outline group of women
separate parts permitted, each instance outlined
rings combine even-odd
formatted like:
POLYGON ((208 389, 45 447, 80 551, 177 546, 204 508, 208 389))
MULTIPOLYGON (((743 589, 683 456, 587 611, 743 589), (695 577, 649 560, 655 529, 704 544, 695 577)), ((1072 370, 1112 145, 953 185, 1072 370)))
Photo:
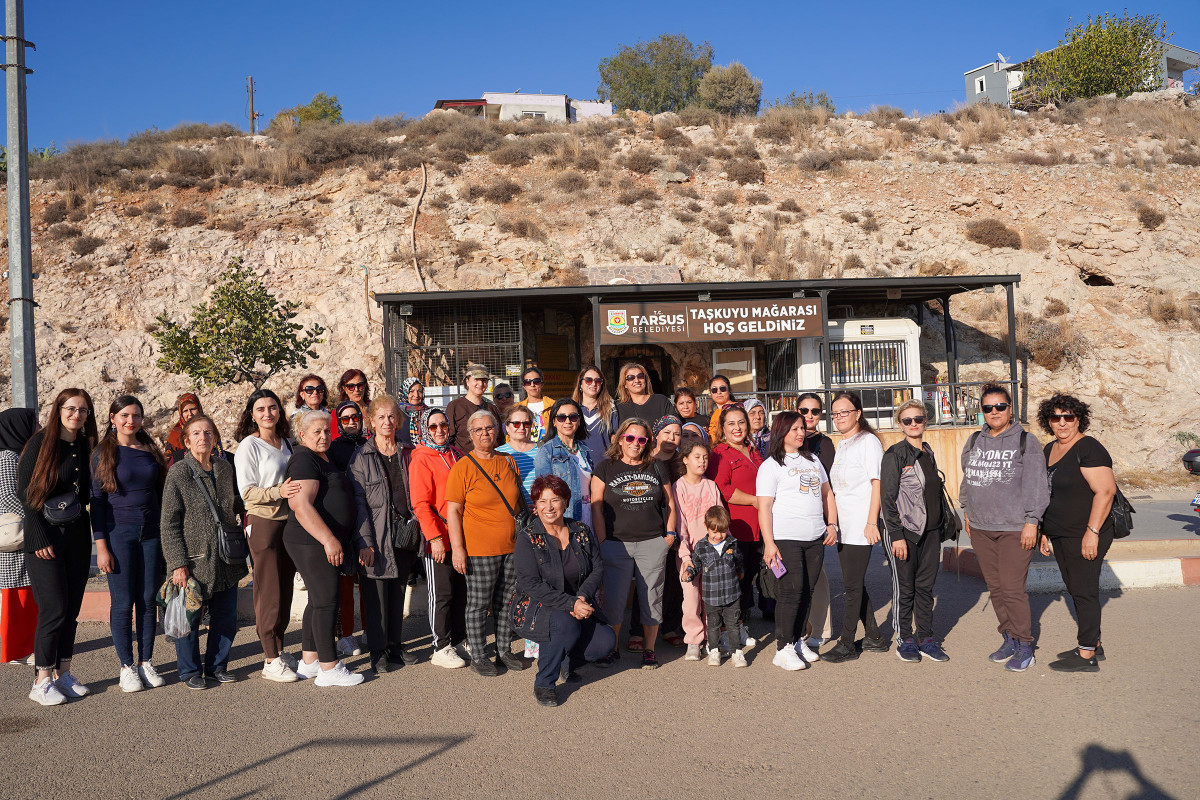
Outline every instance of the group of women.
MULTIPOLYGON (((6 614, 5 648, 18 641, 8 592, 31 590, 36 605, 31 700, 52 706, 90 691, 70 672, 76 626, 95 542, 97 568, 108 577, 120 689, 131 693, 164 684, 153 663, 158 602, 174 584, 193 612, 208 610, 208 639, 201 656, 198 624, 174 641, 179 680, 196 691, 237 679, 227 668, 237 621, 237 588, 250 569, 236 542, 244 535, 252 562, 255 623, 263 654, 262 677, 282 684, 310 678, 318 686, 351 686, 364 680, 339 659, 357 651, 352 590, 357 583, 371 670, 382 674, 415 662, 403 633, 405 593, 415 569, 425 571, 434 665, 493 675, 530 666, 510 645, 515 633, 537 643, 536 700, 556 706, 555 684, 587 660, 608 667, 620 657, 617 642, 631 596, 634 613, 626 648, 641 653, 642 669, 657 668, 657 636, 687 648, 685 660, 699 660, 705 633, 699 580, 687 568, 711 507, 723 504, 745 565, 740 602, 744 623, 755 601, 775 626, 777 667, 797 671, 822 658, 834 664, 859 657, 857 631, 863 625, 862 650, 888 651, 864 583, 874 544, 882 543, 891 566, 893 627, 901 660, 948 660, 932 628, 933 590, 941 543, 959 527, 925 435, 925 407, 918 401, 903 403, 894 416, 904 437, 885 452, 855 393, 836 394, 830 409, 840 444, 820 433, 822 398, 808 392, 770 421, 757 399, 734 400, 729 381, 717 375, 709 387, 716 409, 709 419, 697 417, 695 393, 680 389, 674 401, 651 393, 643 365, 622 365, 615 399, 595 365, 580 371, 570 398, 546 399, 535 367, 523 375, 526 399, 499 407, 482 396, 486 375, 467 374, 466 396, 446 410, 425 406, 421 382, 406 379, 397 398, 371 395, 362 370, 346 371, 331 415, 324 380, 308 374, 299 382, 291 417, 275 392, 260 388, 249 397, 239 419, 232 456, 194 393, 179 398, 179 419, 162 449, 144 429, 144 409, 136 397, 124 394, 110 404, 101 437, 90 394, 76 387, 59 392, 40 430, 33 412, 18 408, 0 413, 0 506, 24 517, 24 552, 0 554, 6 614), (846 587, 838 641, 820 656, 814 648, 830 636, 823 562, 826 546, 836 546, 846 587), (299 657, 284 652, 295 574, 307 590, 299 657)), ((1114 534, 1108 511, 1116 488, 1107 451, 1086 432, 1088 407, 1063 394, 1043 402, 1037 418, 1054 440, 1044 448, 1016 422, 1007 389, 989 384, 981 396, 986 423, 962 451, 964 522, 984 573, 1004 641, 990 658, 1020 672, 1034 663, 1025 579, 1034 547, 1056 556, 1079 617, 1078 648, 1059 654, 1053 669, 1094 672, 1104 656, 1100 641, 1099 569, 1114 534)))

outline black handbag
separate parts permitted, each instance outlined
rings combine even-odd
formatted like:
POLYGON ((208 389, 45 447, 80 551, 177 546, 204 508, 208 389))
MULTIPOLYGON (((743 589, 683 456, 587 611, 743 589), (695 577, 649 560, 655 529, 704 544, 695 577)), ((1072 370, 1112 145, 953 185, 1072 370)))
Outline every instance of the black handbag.
POLYGON ((214 501, 204 481, 202 472, 192 461, 187 462, 198 485, 209 507, 214 520, 217 537, 218 553, 221 560, 228 565, 244 564, 249 555, 248 541, 243 530, 240 525, 232 525, 222 522, 214 501))
MULTIPOLYGON (((415 515, 408 517, 398 512, 391 503, 392 491, 390 480, 390 472, 385 461, 383 462, 384 472, 387 477, 389 488, 389 518, 392 528, 393 548, 420 553, 425 543, 424 535, 421 530, 419 521, 415 515)), ((402 487, 410 509, 412 505, 411 496, 408 482, 407 467, 403 462, 403 452, 397 452, 401 459, 401 467, 400 471, 402 487)), ((379 454, 382 461, 383 456, 379 454)))
POLYGON ((520 473, 514 461, 505 456, 517 477, 518 487, 518 499, 519 511, 514 510, 498 486, 469 452, 467 456, 492 486, 500 497, 506 508, 514 520, 516 532, 520 532, 529 526, 533 520, 533 516, 528 509, 525 501, 524 494, 520 481, 520 473))
POLYGON ((1109 517, 1113 524, 1113 535, 1115 540, 1129 536, 1133 528, 1132 514, 1136 513, 1134 508, 1129 502, 1117 486, 1116 491, 1113 499, 1109 517))
POLYGON ((43 505, 42 514, 47 521, 56 526, 66 526, 78 519, 82 513, 82 505, 79 500, 79 489, 77 487, 71 491, 55 495, 47 499, 43 505))

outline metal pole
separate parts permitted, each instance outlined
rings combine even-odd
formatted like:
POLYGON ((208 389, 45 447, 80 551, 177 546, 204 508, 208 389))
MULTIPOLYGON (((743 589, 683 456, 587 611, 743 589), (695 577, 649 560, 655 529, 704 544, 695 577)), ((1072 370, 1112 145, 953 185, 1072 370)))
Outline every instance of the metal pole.
POLYGON ((256 133, 256 116, 254 109, 254 90, 253 77, 248 75, 249 114, 250 132, 254 136, 256 133))
POLYGON ((828 290, 821 289, 818 293, 820 298, 822 334, 821 343, 821 362, 824 390, 823 406, 827 411, 825 418, 827 433, 831 433, 833 429, 831 416, 828 412, 832 395, 832 371, 831 356, 829 343, 828 306, 828 290))
POLYGON ((10 321, 12 406, 38 410, 36 362, 33 310, 36 305, 33 300, 28 167, 28 140, 26 116, 26 79, 24 25, 22 0, 6 0, 6 28, 7 172, 9 249, 8 272, 10 321))
POLYGON ((950 408, 951 422, 956 418, 958 400, 957 395, 958 371, 956 357, 956 348, 954 340, 953 322, 950 313, 950 296, 946 295, 941 298, 943 318, 945 345, 945 354, 947 366, 947 388, 950 408))
POLYGON ((1017 381, 1017 359, 1016 322, 1014 292, 1014 285, 1010 283, 1006 285, 1007 303, 1010 372, 1009 381, 1013 390, 1014 400, 1022 410, 1021 419, 1025 420, 1024 405, 1018 400, 1019 387, 1017 381))

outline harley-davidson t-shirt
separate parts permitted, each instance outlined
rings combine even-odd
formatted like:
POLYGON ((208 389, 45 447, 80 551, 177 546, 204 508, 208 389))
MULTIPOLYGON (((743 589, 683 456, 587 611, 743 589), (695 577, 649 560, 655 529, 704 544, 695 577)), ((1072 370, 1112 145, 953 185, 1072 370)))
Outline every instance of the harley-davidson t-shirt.
POLYGON ((603 509, 607 536, 621 542, 639 542, 665 536, 666 532, 662 509, 665 503, 663 470, 655 460, 645 465, 630 465, 619 459, 605 459, 595 468, 593 475, 604 482, 603 509))

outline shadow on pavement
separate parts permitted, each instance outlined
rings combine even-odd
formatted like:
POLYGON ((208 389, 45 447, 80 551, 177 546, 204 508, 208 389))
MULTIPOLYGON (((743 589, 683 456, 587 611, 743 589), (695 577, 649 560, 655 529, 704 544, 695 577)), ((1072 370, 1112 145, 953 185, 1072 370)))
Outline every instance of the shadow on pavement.
POLYGON ((1200 535, 1200 515, 1168 514, 1166 519, 1185 523, 1183 530, 1196 535, 1200 535))
POLYGON ((1136 784, 1136 789, 1125 796, 1133 800, 1174 800, 1176 799, 1144 775, 1137 761, 1129 751, 1114 751, 1097 744, 1090 744, 1081 753, 1081 764, 1079 773, 1069 786, 1059 796, 1056 800, 1079 800, 1090 777, 1097 774, 1108 786, 1110 795, 1116 796, 1115 787, 1111 784, 1114 776, 1124 774, 1136 784))
MULTIPOLYGON (((365 737, 353 738, 341 736, 316 739, 287 749, 273 755, 245 765, 231 768, 230 772, 168 797, 166 800, 178 800, 194 796, 198 793, 213 789, 223 783, 235 779, 244 780, 247 772, 256 768, 270 765, 289 756, 300 754, 319 756, 315 751, 328 747, 343 748, 349 746, 374 747, 415 746, 428 745, 433 748, 423 755, 411 759, 385 774, 347 786, 337 794, 328 793, 329 800, 342 800, 355 796, 445 753, 470 739, 470 734, 433 737, 365 737)), ((236 800, 254 795, 257 790, 242 793, 239 785, 229 796, 229 800, 236 800)))

